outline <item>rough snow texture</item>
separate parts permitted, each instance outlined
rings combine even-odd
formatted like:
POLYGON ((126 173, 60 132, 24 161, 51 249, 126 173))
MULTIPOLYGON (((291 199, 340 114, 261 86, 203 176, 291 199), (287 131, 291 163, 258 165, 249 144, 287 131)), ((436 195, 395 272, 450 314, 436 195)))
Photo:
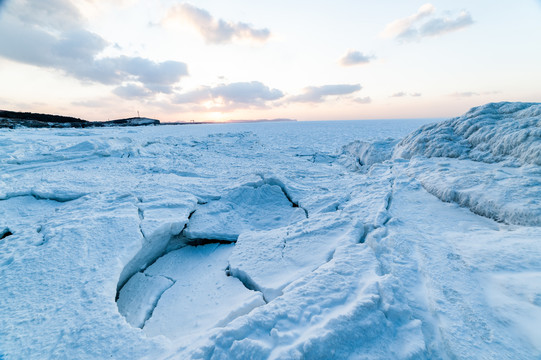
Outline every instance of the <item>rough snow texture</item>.
POLYGON ((490 163, 499 162, 505 162, 509 164, 526 164, 541 165, 541 104, 535 103, 515 103, 504 102, 500 103, 492 103, 472 109, 462 116, 446 121, 425 126, 409 135, 397 145, 393 157, 410 158, 415 155, 422 155, 426 157, 446 157, 464 159, 468 159, 490 163))
POLYGON ((19 129, 0 132, 0 359, 72 358, 77 359, 329 359, 533 359, 541 357, 541 263, 540 230, 541 174, 539 164, 539 104, 493 104, 473 110, 459 118, 419 129, 392 148, 397 141, 422 124, 410 122, 359 122, 244 124, 94 129, 19 129))
POLYGON ((454 119, 422 127, 408 136, 395 146, 393 157, 410 159, 415 156, 446 159, 414 160, 408 172, 422 183, 426 190, 444 201, 458 203, 476 213, 504 223, 541 226, 541 112, 541 104, 531 103, 492 103, 472 109, 464 115, 454 119))
POLYGON ((393 149, 397 142, 396 140, 391 139, 387 139, 382 141, 376 141, 370 142, 357 140, 343 147, 341 157, 341 162, 346 166, 354 170, 359 170, 371 165, 384 162, 385 161, 391 159, 393 153, 393 149))

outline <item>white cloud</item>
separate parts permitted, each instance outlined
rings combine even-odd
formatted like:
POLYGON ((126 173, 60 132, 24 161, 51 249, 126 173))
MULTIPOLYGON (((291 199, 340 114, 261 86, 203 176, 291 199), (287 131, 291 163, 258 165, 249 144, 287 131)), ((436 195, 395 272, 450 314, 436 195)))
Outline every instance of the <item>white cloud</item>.
POLYGON ((358 91, 362 88, 360 84, 334 84, 332 85, 325 85, 316 87, 312 86, 305 88, 303 93, 299 95, 293 96, 288 99, 289 102, 310 102, 317 103, 324 102, 328 96, 347 95, 354 93, 358 91))
POLYGON ((382 36, 386 38, 391 38, 402 37, 408 34, 411 30, 414 24, 430 15, 435 11, 435 7, 431 4, 427 3, 420 7, 416 13, 407 17, 400 19, 398 19, 388 24, 383 31, 382 36))
POLYGON ((25 23, 44 28, 59 30, 64 30, 78 28, 84 23, 84 19, 78 9, 74 6, 70 0, 19 0, 15 1, 6 1, 6 12, 14 15, 25 23))
POLYGON ((341 65, 346 66, 365 64, 369 63, 373 58, 374 60, 374 56, 369 56, 362 53, 358 51, 352 50, 350 50, 340 61, 341 65))
POLYGON ((402 91, 403 92, 398 92, 393 94, 393 95, 390 96, 392 97, 403 97, 407 96, 407 93, 406 93, 402 91))
POLYGON ((470 14, 463 10, 456 18, 441 17, 432 19, 427 22, 420 28, 419 32, 421 36, 435 36, 454 31, 458 30, 473 24, 473 20, 470 14))
POLYGON ((456 92, 452 94, 449 95, 453 97, 460 98, 467 97, 480 96, 480 93, 469 91, 465 91, 463 92, 456 92))
POLYGON ((361 104, 368 104, 372 102, 372 99, 369 97, 364 97, 362 98, 356 98, 352 100, 355 102, 361 104))
POLYGON ((213 87, 203 86, 189 92, 176 95, 173 101, 177 104, 198 104, 206 106, 210 109, 217 109, 224 111, 241 108, 265 107, 267 103, 281 98, 285 95, 279 89, 272 89, 260 82, 256 81, 250 82, 239 82, 227 84, 221 84, 213 87))
POLYGON ((267 28, 257 29, 249 24, 241 22, 231 22, 221 19, 215 19, 208 11, 194 6, 190 4, 184 3, 171 8, 164 20, 165 23, 170 22, 187 21, 193 25, 209 44, 217 44, 230 43, 234 39, 248 39, 262 42, 267 40, 270 36, 270 32, 267 28))
POLYGON ((431 4, 425 4, 419 8, 416 13, 407 17, 393 21, 387 25, 380 35, 385 38, 394 38, 398 40, 405 41, 419 40, 424 37, 436 36, 462 29, 473 24, 474 22, 470 14, 466 11, 461 11, 457 16, 453 17, 446 16, 440 17, 434 17, 435 7, 431 4), (426 19, 428 20, 423 23, 421 22, 426 19))
POLYGON ((39 2, 26 0, 9 9, 8 13, 2 16, 0 24, 0 56, 18 62, 57 70, 80 80, 119 86, 114 92, 126 97, 131 93, 140 97, 143 93, 133 91, 136 89, 125 83, 135 83, 144 89, 148 96, 158 93, 171 93, 173 85, 183 77, 188 75, 187 64, 176 61, 156 62, 145 58, 124 56, 100 58, 98 55, 108 47, 109 43, 100 36, 85 29, 78 24, 57 26, 57 22, 50 19, 36 19, 37 14, 51 14, 52 18, 61 14, 77 18, 78 14, 69 1, 57 0, 46 2, 39 2), (36 14, 30 15, 31 11, 20 4, 28 6, 36 5, 36 14))
POLYGON ((391 97, 397 97, 395 98, 402 97, 408 97, 406 96, 415 97, 421 97, 422 95, 422 94, 417 92, 413 93, 409 93, 409 94, 403 91, 402 91, 395 93, 390 96, 391 97))

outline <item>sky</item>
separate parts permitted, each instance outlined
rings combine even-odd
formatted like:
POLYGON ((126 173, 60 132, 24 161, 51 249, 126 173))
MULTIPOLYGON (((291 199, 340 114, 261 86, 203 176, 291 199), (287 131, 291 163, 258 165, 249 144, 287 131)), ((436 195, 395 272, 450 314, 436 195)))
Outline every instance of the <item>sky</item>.
POLYGON ((444 0, 440 1, 388 0, 308 0, 289 1, 203 0, 190 2, 171 0, 0 0, 0 109, 61 114, 91 120, 106 120, 140 115, 167 121, 218 121, 287 118, 302 120, 329 120, 456 117, 474 106, 497 101, 541 101, 541 0, 487 1, 444 0))

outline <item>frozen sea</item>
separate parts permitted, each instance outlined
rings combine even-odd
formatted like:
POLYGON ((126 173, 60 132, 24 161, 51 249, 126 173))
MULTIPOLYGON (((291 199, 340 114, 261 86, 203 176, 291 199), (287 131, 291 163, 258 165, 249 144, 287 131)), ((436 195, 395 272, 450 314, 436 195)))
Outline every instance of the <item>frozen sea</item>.
POLYGON ((526 359, 541 359, 541 104, 529 103, 497 103, 478 107, 454 120, 401 120, 256 123, 83 129, 1 129, 0 137, 0 359, 526 359))

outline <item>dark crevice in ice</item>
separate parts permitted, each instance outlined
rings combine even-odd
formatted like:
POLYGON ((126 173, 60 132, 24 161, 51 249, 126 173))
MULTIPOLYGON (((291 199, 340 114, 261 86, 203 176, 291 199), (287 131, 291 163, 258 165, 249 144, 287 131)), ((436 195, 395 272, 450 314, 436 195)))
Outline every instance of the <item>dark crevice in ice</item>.
POLYGON ((268 301, 264 293, 258 285, 258 284, 253 281, 248 274, 241 270, 233 268, 232 270, 229 264, 225 270, 226 275, 233 277, 237 279, 248 289, 254 291, 260 292, 264 301, 268 304, 268 301))
POLYGON ((144 220, 144 211, 139 204, 143 203, 143 199, 140 197, 137 198, 138 202, 137 208, 138 210, 138 214, 140 221, 144 220))
MULTIPOLYGON (((365 243, 366 239, 369 234, 375 230, 386 226, 392 218, 390 215, 390 211, 394 197, 395 185, 396 178, 393 176, 389 179, 390 189, 386 196, 384 200, 384 207, 383 205, 385 220, 379 224, 377 223, 373 225, 364 225, 364 230, 359 240, 359 243, 365 243)), ((390 169, 392 175, 393 166, 391 164, 390 169)))
MULTIPOLYGON (((303 210, 305 214, 306 218, 309 218, 309 214, 307 209, 301 206, 300 205, 299 203, 294 201, 287 188, 283 182, 278 179, 272 177, 268 178, 261 174, 257 174, 262 180, 263 184, 278 186, 279 187, 286 198, 291 204, 293 208, 299 208, 303 210)), ((255 187, 258 185, 254 184, 252 185, 255 187)))
POLYGON ((231 240, 212 239, 202 238, 188 238, 184 237, 186 246, 200 246, 212 244, 227 244, 236 243, 237 239, 231 240))
POLYGON ((374 229, 374 227, 370 225, 366 225, 366 223, 363 227, 363 232, 359 240, 359 243, 363 244, 366 240, 367 235, 374 229))
POLYGON ((79 199, 87 195, 87 194, 68 195, 62 196, 63 195, 45 194, 39 194, 32 190, 30 192, 26 193, 7 194, 6 196, 0 197, 0 200, 5 201, 14 198, 21 197, 30 196, 38 200, 47 200, 56 202, 61 203, 65 203, 79 199))
POLYGON ((9 236, 13 235, 13 234, 10 230, 9 228, 6 228, 1 231, 0 232, 0 240, 7 238, 9 236))
MULTIPOLYGON (((383 226, 387 225, 387 224, 391 219, 390 213, 390 208, 391 208, 394 195, 396 178, 393 175, 389 181, 390 183, 390 191, 387 197, 386 198, 385 210, 387 213, 387 217, 385 221, 383 222, 383 226)), ((392 171, 393 167, 391 165, 390 169, 392 173, 392 171)))

